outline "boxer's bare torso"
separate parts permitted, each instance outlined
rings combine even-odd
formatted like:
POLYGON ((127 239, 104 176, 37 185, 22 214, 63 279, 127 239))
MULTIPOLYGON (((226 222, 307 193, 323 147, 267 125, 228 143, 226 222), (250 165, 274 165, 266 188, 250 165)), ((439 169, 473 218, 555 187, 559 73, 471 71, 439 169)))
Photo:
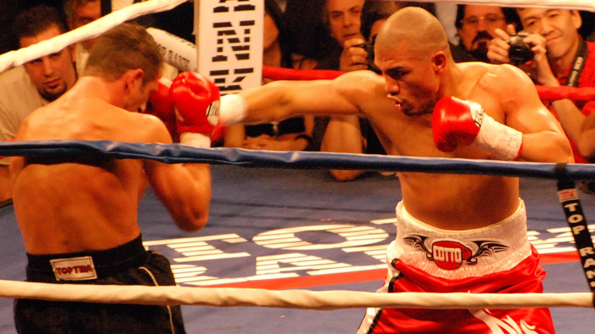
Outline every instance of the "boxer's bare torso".
MULTIPOLYGON (((187 173, 180 165, 167 165, 148 160, 132 159, 113 159, 98 155, 88 156, 57 156, 53 158, 31 158, 15 157, 11 165, 14 194, 14 207, 27 251, 32 254, 55 254, 91 250, 103 250, 121 245, 137 237, 140 233, 137 218, 138 204, 150 181, 158 195, 169 194, 172 186, 185 184, 185 188, 191 188, 187 173)), ((84 77, 76 86, 55 102, 34 112, 25 120, 16 137, 18 141, 63 139, 68 140, 104 140, 126 142, 171 143, 171 138, 161 121, 152 116, 128 111, 109 103, 114 101, 104 96, 97 96, 95 91, 84 85, 94 84, 84 77)), ((196 204, 184 203, 183 196, 173 205, 184 210, 193 210, 196 204)), ((185 217, 181 217, 184 222, 181 228, 190 230, 198 228, 185 217)), ((210 180, 206 166, 204 192, 210 194, 210 180)), ((202 203, 202 195, 196 197, 198 203, 202 203)), ((198 215, 206 215, 207 210, 198 215)))
MULTIPOLYGON (((409 95, 397 95, 402 106, 396 106, 395 100, 387 98, 387 86, 384 78, 369 71, 358 71, 345 74, 332 81, 298 82, 277 82, 253 94, 249 91, 243 94, 250 106, 250 114, 258 118, 276 119, 297 114, 359 114, 368 118, 375 129, 388 154, 421 157, 480 159, 494 159, 491 155, 472 146, 458 147, 451 154, 437 150, 432 137, 432 108, 435 101, 431 102, 424 114, 408 116, 402 110, 422 99, 423 90, 419 89, 406 82, 401 84, 401 90, 405 90, 403 86, 409 84, 409 95)), ((495 66, 479 63, 453 65, 451 73, 444 77, 445 86, 439 88, 438 98, 445 96, 454 96, 481 104, 489 115, 497 121, 524 133, 521 159, 532 161, 567 161, 571 159, 564 135, 559 125, 539 100, 533 87, 522 72, 507 66, 495 66), (509 84, 520 80, 524 84, 519 86, 509 84)), ((398 173, 401 182, 403 202, 407 210, 415 217, 435 227, 453 230, 460 230, 484 227, 498 222, 514 213, 519 204, 519 184, 517 178, 479 175, 416 173, 398 173)))

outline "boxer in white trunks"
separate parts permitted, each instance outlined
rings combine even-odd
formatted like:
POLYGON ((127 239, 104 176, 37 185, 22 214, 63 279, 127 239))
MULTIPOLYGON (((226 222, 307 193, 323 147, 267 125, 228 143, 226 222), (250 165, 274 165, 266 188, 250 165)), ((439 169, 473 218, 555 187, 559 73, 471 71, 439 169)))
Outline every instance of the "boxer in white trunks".
MULTIPOLYGON (((220 119, 224 124, 268 122, 302 114, 345 114, 362 115, 369 119, 388 154, 425 157, 537 161, 542 162, 573 162, 572 150, 559 124, 542 104, 530 79, 516 67, 475 62, 455 64, 450 53, 447 37, 439 21, 428 12, 418 8, 404 8, 395 13, 385 22, 377 36, 375 48, 375 62, 383 76, 367 71, 350 72, 335 79, 304 82, 278 81, 234 95, 222 96, 220 119)), ((519 196, 519 178, 511 177, 400 172, 402 200, 397 207, 397 237, 387 251, 388 276, 381 292, 425 291, 434 292, 541 292, 545 273, 538 265, 538 254, 527 241, 525 208, 519 196)), ((445 310, 369 309, 357 333, 530 333, 554 333, 549 309, 499 310, 445 310)))

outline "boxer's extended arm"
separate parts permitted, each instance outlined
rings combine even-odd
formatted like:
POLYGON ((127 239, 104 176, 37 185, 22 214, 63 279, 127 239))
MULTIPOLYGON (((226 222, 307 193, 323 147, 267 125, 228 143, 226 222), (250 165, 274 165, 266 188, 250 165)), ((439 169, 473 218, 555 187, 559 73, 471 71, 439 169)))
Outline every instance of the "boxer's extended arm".
POLYGON ((366 73, 353 72, 341 76, 333 80, 299 81, 276 81, 260 87, 249 89, 237 95, 227 95, 222 98, 221 118, 224 125, 232 125, 240 122, 248 124, 268 122, 285 119, 292 116, 312 114, 317 115, 350 114, 357 114, 361 111, 354 101, 357 100, 358 96, 365 93, 362 88, 365 84, 361 83, 362 76, 371 75, 366 73))
MULTIPOLYGON (((209 165, 203 164, 167 164, 145 159, 144 166, 147 176, 155 194, 166 208, 179 228, 185 231, 197 231, 207 223, 211 191, 211 179, 209 165)), ((151 133, 151 142, 171 143, 170 137, 164 125, 155 118, 151 118, 151 124, 146 126, 147 133, 151 133)))
POLYGON ((519 158, 526 161, 547 162, 574 162, 571 146, 560 124, 542 103, 532 82, 528 76, 516 67, 506 65, 500 67, 495 82, 493 92, 505 111, 505 124, 523 133, 523 147, 519 158))

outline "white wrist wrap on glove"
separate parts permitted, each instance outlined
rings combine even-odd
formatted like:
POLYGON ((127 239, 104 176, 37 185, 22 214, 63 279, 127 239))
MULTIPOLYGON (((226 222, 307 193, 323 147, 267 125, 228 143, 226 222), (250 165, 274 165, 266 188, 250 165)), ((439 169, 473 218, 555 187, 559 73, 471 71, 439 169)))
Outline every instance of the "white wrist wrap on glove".
POLYGON ((511 161, 516 159, 520 156, 522 145, 523 134, 519 131, 498 122, 484 112, 482 123, 478 134, 473 143, 473 145, 481 149, 494 155, 496 158, 507 161, 511 161))
POLYGON ((220 123, 224 126, 228 126, 238 124, 246 117, 248 112, 248 108, 246 100, 242 96, 235 94, 230 94, 221 97, 220 102, 221 102, 219 116, 220 123))
POLYGON ((180 143, 185 145, 202 148, 210 148, 211 144, 211 140, 210 137, 204 134, 189 132, 185 132, 180 135, 180 143))

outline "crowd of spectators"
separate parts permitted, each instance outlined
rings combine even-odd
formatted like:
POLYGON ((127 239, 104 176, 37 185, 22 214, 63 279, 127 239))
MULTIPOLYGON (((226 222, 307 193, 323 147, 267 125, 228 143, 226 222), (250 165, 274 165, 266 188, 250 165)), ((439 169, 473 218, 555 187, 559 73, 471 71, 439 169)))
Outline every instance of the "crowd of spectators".
MULTIPOLYGON (((477 61, 492 63, 511 63, 524 69, 537 85, 589 87, 595 86, 595 26, 594 13, 565 10, 509 8, 490 6, 397 1, 343 0, 266 0, 263 65, 301 69, 327 69, 343 71, 369 70, 376 71, 372 53, 375 32, 388 16, 406 6, 422 7, 439 18, 448 34, 453 56, 456 62, 477 61), (518 33, 531 50, 533 57, 523 64, 516 64, 508 56, 510 38, 518 33), (587 55, 583 68, 575 79, 571 69, 581 51, 587 55), (559 41, 549 41, 550 36, 559 41)), ((382 142, 374 133, 374 125, 364 118, 355 116, 317 117, 307 116, 274 123, 255 126, 237 126, 224 129, 224 140, 218 145, 251 149, 343 152, 350 153, 385 154, 382 142)), ((65 68, 75 63, 76 72, 72 74, 59 74, 59 70, 44 65, 44 69, 35 74, 32 69, 34 64, 48 64, 56 55, 44 57, 0 74, 0 85, 11 85, 13 89, 3 89, 0 98, 0 140, 13 139, 20 121, 31 111, 53 99, 44 94, 43 77, 61 76, 65 83, 64 90, 69 88, 82 70, 94 40, 86 40, 67 49, 70 60, 65 68), (13 84, 16 76, 28 89, 13 84), (15 95, 23 103, 16 105, 15 95), (7 93, 18 89, 18 94, 7 93)), ((0 4, 0 29, 11 30, 19 13, 40 5, 53 7, 47 14, 59 11, 71 30, 97 19, 105 14, 105 0, 30 0, 26 1, 6 0, 0 4)), ((563 100, 543 101, 559 120, 572 142, 577 162, 588 162, 595 154, 595 150, 588 134, 594 132, 595 122, 588 117, 595 109, 595 102, 563 100)), ((193 12, 189 7, 193 3, 186 3, 173 10, 145 18, 146 23, 193 42, 193 12)), ((14 33, 0 37, 0 52, 6 52, 24 46, 22 39, 14 33)), ((6 168, 9 159, 0 160, 0 202, 10 198, 6 168)), ((334 179, 341 181, 353 180, 365 174, 365 171, 335 170, 330 172, 334 179)), ((55 35, 39 34, 37 42, 55 35)))
MULTIPOLYGON (((312 115, 303 117, 295 117, 278 122, 254 125, 236 125, 226 128, 224 138, 224 147, 239 147, 247 149, 254 149, 280 151, 296 151, 313 150, 312 132, 314 123, 312 115)), ((281 9, 275 0, 265 0, 264 30, 263 45, 263 65, 282 68, 311 69, 316 65, 315 61, 296 54, 292 49, 293 45, 290 34, 288 33, 281 9)), ((264 78, 263 84, 268 83, 270 79, 264 78)))

